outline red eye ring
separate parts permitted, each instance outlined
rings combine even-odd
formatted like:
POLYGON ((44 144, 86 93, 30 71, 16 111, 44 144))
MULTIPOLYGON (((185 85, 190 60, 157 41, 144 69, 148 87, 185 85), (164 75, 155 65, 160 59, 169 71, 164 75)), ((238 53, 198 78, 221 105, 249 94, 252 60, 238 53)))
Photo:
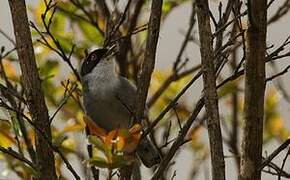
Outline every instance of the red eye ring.
POLYGON ((90 59, 93 61, 97 59, 97 55, 93 54, 92 54, 90 59))

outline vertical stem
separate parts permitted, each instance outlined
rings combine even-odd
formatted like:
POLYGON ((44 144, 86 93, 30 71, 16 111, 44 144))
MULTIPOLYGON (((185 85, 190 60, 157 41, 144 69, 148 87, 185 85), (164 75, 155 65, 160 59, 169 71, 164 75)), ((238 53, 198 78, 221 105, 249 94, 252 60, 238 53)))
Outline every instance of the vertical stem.
MULTIPOLYGON (((231 149, 235 156, 235 160, 237 165, 237 168, 240 169, 240 161, 238 145, 239 128, 238 127, 239 123, 238 122, 238 96, 239 98, 238 91, 238 85, 235 85, 234 88, 235 89, 233 93, 231 94, 232 108, 232 125, 229 143, 229 145, 231 149)), ((237 65, 237 48, 234 48, 232 52, 232 59, 230 64, 233 71, 236 69, 237 65)), ((236 23, 234 23, 233 28, 231 33, 231 37, 233 37, 237 34, 238 24, 236 23)))
MULTIPOLYGON (((41 82, 39 77, 37 68, 35 60, 34 52, 32 44, 31 33, 29 27, 27 14, 26 9, 25 0, 9 0, 9 3, 12 16, 14 30, 16 41, 16 46, 20 65, 22 73, 23 83, 25 87, 25 93, 27 100, 28 104, 28 108, 31 114, 33 120, 35 124, 42 132, 47 137, 51 140, 51 133, 49 121, 48 112, 43 93, 41 87, 41 82)), ((53 150, 49 146, 43 135, 36 131, 36 154, 37 166, 39 170, 37 178, 43 180, 47 179, 52 180, 57 179, 55 170, 53 150)))
MULTIPOLYGON (((91 169, 90 167, 92 174, 94 180, 99 180, 99 168, 98 170, 95 166, 91 166, 91 169)), ((87 150, 89 158, 93 158, 93 148, 91 144, 88 144, 87 146, 87 150)), ((90 135, 90 132, 87 126, 86 129, 86 134, 89 135, 90 135)))
POLYGON ((224 160, 221 130, 220 125, 220 121, 218 107, 218 100, 216 86, 216 82, 214 62, 213 42, 213 38, 211 30, 210 21, 209 8, 207 0, 196 0, 197 13, 198 23, 200 42, 200 47, 203 77, 204 91, 204 97, 205 107, 207 115, 208 132, 209 136, 211 156, 212 174, 212 180, 225 180, 225 164, 224 160))
MULTIPOLYGON (((160 26, 161 20, 163 0, 152 0, 150 16, 148 26, 148 35, 146 43, 146 47, 145 56, 144 60, 141 65, 141 69, 138 75, 137 88, 137 97, 135 101, 136 109, 135 111, 136 117, 135 121, 141 124, 141 120, 145 120, 144 115, 144 114, 146 107, 146 102, 147 96, 152 74, 154 69, 157 45, 159 37, 160 26)), ((154 138, 154 132, 153 128, 150 132, 150 137, 154 145, 156 146, 156 142, 154 138)))
POLYGON ((242 143, 241 161, 240 178, 242 180, 261 180, 261 171, 257 169, 262 160, 263 125, 264 104, 265 82, 265 64, 266 42, 267 20, 267 0, 248 0, 248 25, 246 45, 246 56, 245 79, 245 114, 242 143))
POLYGON ((145 57, 144 61, 142 62, 141 69, 138 79, 137 86, 138 84, 136 103, 136 113, 137 121, 142 119, 145 108, 146 99, 147 99, 148 90, 150 83, 151 75, 154 69, 156 52, 157 44, 159 36, 160 24, 161 19, 162 9, 163 0, 152 0, 151 8, 151 12, 149 21, 148 30, 148 36, 146 44, 146 48, 145 57))

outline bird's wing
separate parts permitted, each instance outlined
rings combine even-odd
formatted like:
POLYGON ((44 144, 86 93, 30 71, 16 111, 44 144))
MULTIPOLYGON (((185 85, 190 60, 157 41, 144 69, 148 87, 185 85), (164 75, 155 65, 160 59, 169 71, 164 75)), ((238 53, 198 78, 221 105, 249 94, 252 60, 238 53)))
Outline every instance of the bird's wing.
MULTIPOLYGON (((138 122, 140 121, 138 120, 137 120, 135 115, 136 111, 135 104, 135 100, 137 97, 137 87, 133 84, 127 79, 123 77, 120 77, 120 84, 117 89, 116 96, 116 97, 121 104, 122 102, 122 107, 123 105, 130 114, 131 114, 132 120, 134 120, 138 122)), ((146 105, 144 112, 144 117, 148 118, 148 109, 146 105)), ((143 120, 141 124, 146 127, 149 125, 147 124, 143 120)), ((130 121, 130 126, 133 125, 133 121, 131 123, 130 121)))
MULTIPOLYGON (((117 97, 119 101, 130 113, 132 113, 133 120, 136 119, 134 115, 135 111, 134 107, 137 94, 137 88, 125 78, 121 77, 120 78, 120 83, 117 89, 116 99, 117 97)), ((140 158, 146 167, 151 167, 156 164, 160 163, 161 159, 159 153, 151 141, 150 141, 147 136, 146 138, 142 139, 137 149, 137 153, 140 158)), ((144 122, 144 121, 140 124, 144 126, 142 127, 146 127, 149 125, 144 122)), ((132 126, 134 122, 130 120, 129 127, 131 127, 132 126)), ((145 112, 145 116, 147 116, 148 111, 146 106, 145 112)))
POLYGON ((132 116, 134 115, 134 105, 136 97, 137 91, 136 87, 130 82, 126 78, 122 77, 120 77, 120 82, 117 89, 116 93, 116 97, 121 104, 127 109, 132 116))

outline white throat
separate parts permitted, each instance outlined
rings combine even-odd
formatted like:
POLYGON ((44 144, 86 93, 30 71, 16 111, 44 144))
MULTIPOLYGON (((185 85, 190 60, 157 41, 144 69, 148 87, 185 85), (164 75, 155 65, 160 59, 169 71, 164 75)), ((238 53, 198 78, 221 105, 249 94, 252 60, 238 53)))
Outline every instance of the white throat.
POLYGON ((84 88, 92 89, 96 88, 96 85, 99 88, 108 88, 116 85, 116 84, 118 80, 118 76, 115 69, 115 63, 113 59, 109 59, 111 60, 103 60, 98 63, 91 72, 87 74, 82 78, 83 84, 85 86, 84 88))
POLYGON ((115 63, 113 59, 109 59, 111 60, 104 60, 99 62, 94 68, 91 73, 87 74, 96 78, 97 77, 106 79, 110 80, 112 78, 116 78, 117 75, 115 69, 115 63))

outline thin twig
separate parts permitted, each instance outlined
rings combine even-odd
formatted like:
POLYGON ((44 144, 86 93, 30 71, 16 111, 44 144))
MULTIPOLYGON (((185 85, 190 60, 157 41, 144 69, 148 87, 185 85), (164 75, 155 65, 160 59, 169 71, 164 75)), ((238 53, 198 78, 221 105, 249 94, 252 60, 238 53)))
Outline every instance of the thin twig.
POLYGON ((265 159, 264 159, 262 163, 258 168, 258 170, 261 170, 273 160, 271 159, 273 159, 282 151, 287 148, 290 143, 290 139, 287 140, 282 144, 271 154, 265 159))
POLYGON ((79 0, 70 0, 70 2, 82 11, 90 21, 92 25, 93 24, 95 26, 102 36, 106 35, 105 34, 101 28, 100 27, 96 20, 95 20, 93 15, 87 10, 86 9, 79 0))
MULTIPOLYGON (((167 154, 165 156, 160 165, 158 169, 155 173, 153 177, 153 179, 158 179, 167 166, 179 147, 179 146, 183 144, 183 140, 190 127, 192 123, 196 121, 197 116, 203 107, 204 103, 203 97, 201 97, 196 104, 195 108, 183 127, 178 136, 171 147, 167 154)), ((173 108, 172 102, 176 100, 175 98, 165 109, 153 122, 149 128, 144 132, 142 136, 143 136, 150 131, 150 129, 155 127, 157 124, 164 116, 170 109, 172 106, 173 108), (171 105, 171 107, 168 106, 171 105)), ((219 84, 218 83, 217 88, 220 88, 229 82, 235 80, 241 76, 244 75, 244 69, 243 69, 232 75, 219 84)), ((271 58, 267 56, 266 58, 266 62, 270 62, 271 58)), ((201 72, 200 72, 194 77, 197 78, 201 76, 201 72)))
POLYGON ((192 32, 194 26, 196 21, 195 18, 196 13, 195 8, 195 1, 193 1, 192 8, 192 10, 190 20, 189 26, 183 41, 180 49, 177 56, 175 61, 173 65, 173 69, 175 73, 176 71, 178 66, 181 60, 181 57, 190 39, 192 32))
POLYGON ((290 148, 288 148, 288 150, 284 158, 283 157, 283 161, 280 170, 281 168, 282 172, 281 170, 278 174, 278 180, 281 180, 281 175, 285 165, 286 163, 287 158, 290 156, 290 148))
POLYGON ((167 78, 160 86, 158 90, 151 96, 147 103, 147 106, 150 107, 153 105, 162 94, 170 85, 173 82, 177 81, 186 76, 199 70, 200 70, 201 65, 197 65, 183 72, 179 73, 173 73, 168 77, 167 78))
POLYGON ((67 95, 63 97, 63 100, 62 98, 61 102, 51 117, 50 116, 49 123, 51 123, 57 114, 66 103, 73 93, 77 88, 77 84, 74 84, 76 85, 72 85, 74 86, 69 90, 67 95))
POLYGON ((0 34, 1 34, 9 41, 15 46, 16 44, 14 40, 1 29, 0 30, 0 34))
POLYGON ((34 128, 45 140, 51 149, 60 155, 61 159, 63 160, 66 165, 68 169, 73 175, 76 178, 74 179, 80 180, 80 178, 79 176, 73 168, 69 161, 66 158, 63 154, 58 148, 59 147, 54 146, 52 142, 49 139, 43 132, 42 130, 38 128, 34 122, 24 114, 16 109, 13 108, 9 106, 5 103, 4 103, 2 99, 0 99, 0 106, 1 106, 9 110, 10 110, 14 111, 18 113, 34 128))
POLYGON ((114 37, 116 32, 118 31, 121 25, 122 25, 126 18, 126 14, 127 14, 132 0, 128 0, 128 1, 125 8, 123 13, 122 13, 121 17, 117 23, 109 34, 109 38, 112 37, 114 37))
POLYGON ((280 72, 267 78, 266 77, 266 82, 271 81, 276 78, 283 75, 288 72, 289 68, 290 70, 290 65, 289 65, 280 72))
POLYGON ((65 51, 59 42, 51 32, 50 29, 54 15, 55 15, 57 7, 56 8, 57 3, 52 4, 52 0, 50 0, 47 4, 44 13, 41 15, 42 23, 45 29, 45 32, 40 31, 33 22, 30 22, 30 26, 37 31, 41 38, 41 40, 36 40, 51 49, 53 51, 57 53, 68 65, 73 72, 76 77, 78 81, 81 81, 80 75, 74 66, 72 65, 71 58, 73 52, 75 47, 75 44, 73 44, 70 52, 69 55, 66 55, 65 51), (48 35, 51 40, 56 47, 57 48, 52 47, 54 46, 50 44, 44 34, 48 35), (52 10, 52 12, 47 23, 46 19, 48 14, 48 13, 48 12, 52 10))
POLYGON ((5 58, 9 55, 16 50, 17 50, 15 47, 11 49, 2 55, 1 54, 1 59, 5 58))
POLYGON ((1 146, 0 147, 0 151, 13 157, 27 164, 32 168, 36 170, 36 168, 33 163, 22 155, 18 153, 11 148, 5 148, 1 146))
MULTIPOLYGON (((262 171, 267 173, 271 172, 270 174, 279 176, 278 175, 280 172, 281 174, 281 176, 284 177, 289 178, 290 176, 290 174, 280 169, 280 167, 279 167, 275 164, 272 162, 270 162, 267 166, 270 168, 268 169, 270 170, 266 171, 263 169, 262 171), (276 171, 276 173, 269 171, 272 169, 276 171)), ((264 156, 263 159, 265 159, 264 156)))
MULTIPOLYGON (((269 18, 268 19, 268 24, 270 24, 274 22, 276 22, 282 17, 288 13, 290 8, 290 0, 285 0, 283 4, 277 9, 276 13, 275 13, 269 18)), ((270 2, 268 6, 272 4, 272 2, 270 2)))

